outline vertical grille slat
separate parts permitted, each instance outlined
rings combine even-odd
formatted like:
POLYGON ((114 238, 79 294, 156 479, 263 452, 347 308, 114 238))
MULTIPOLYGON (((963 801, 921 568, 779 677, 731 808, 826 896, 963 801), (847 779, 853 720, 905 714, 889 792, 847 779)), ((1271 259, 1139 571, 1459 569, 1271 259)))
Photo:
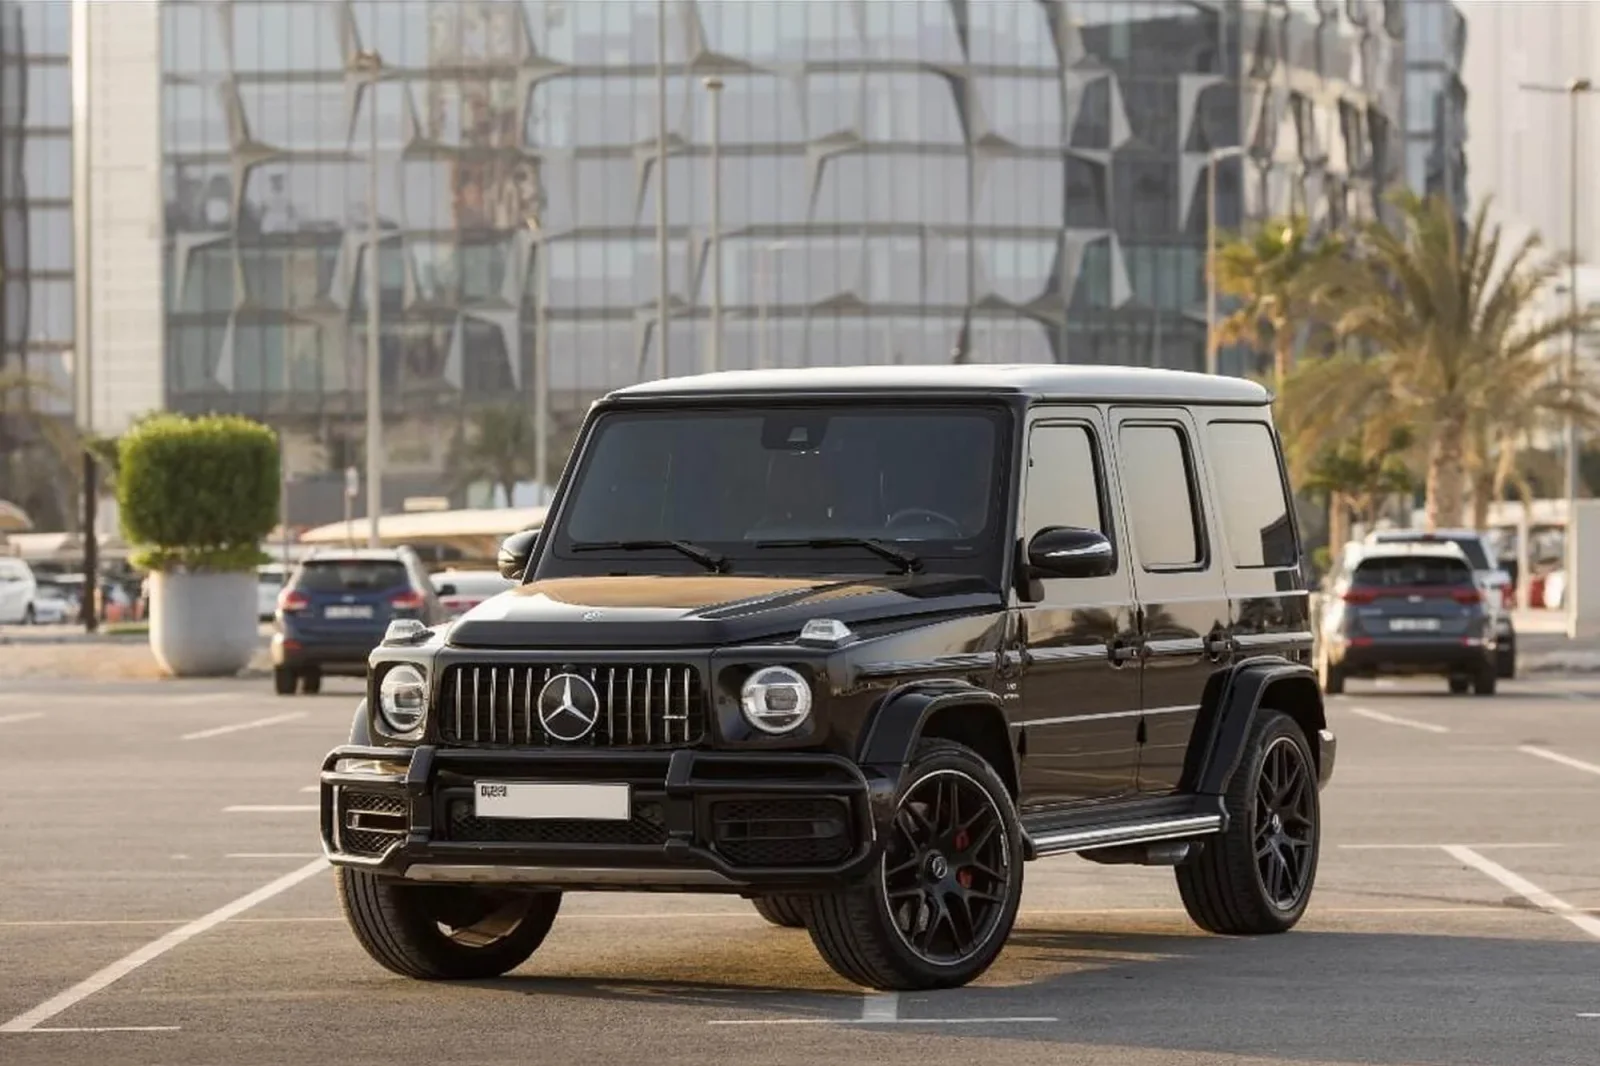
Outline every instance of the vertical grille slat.
POLYGON ((575 666, 570 672, 560 666, 465 664, 446 668, 438 704, 450 712, 438 717, 442 743, 484 747, 675 747, 695 745, 703 738, 708 710, 701 670, 686 664, 604 664, 575 666), (568 671, 591 684, 598 704, 593 730, 570 743, 548 734, 540 719, 540 694, 551 679, 568 671))

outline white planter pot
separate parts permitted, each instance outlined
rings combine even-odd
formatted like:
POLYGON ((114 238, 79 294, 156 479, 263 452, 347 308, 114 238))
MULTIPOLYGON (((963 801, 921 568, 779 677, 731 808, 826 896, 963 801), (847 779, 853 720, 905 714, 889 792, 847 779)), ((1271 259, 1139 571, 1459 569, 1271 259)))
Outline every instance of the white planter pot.
POLYGON ((150 576, 149 638, 152 652, 164 673, 180 677, 233 676, 250 663, 260 642, 256 609, 256 582, 254 573, 173 573, 153 572, 150 576))

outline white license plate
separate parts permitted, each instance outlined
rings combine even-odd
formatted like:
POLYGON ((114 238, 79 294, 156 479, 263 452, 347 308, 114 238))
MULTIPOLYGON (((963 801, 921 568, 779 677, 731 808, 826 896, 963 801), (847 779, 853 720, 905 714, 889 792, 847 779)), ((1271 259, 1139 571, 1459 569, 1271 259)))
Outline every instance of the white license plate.
POLYGON ((373 618, 373 609, 371 605, 330 605, 325 608, 324 614, 325 618, 373 618))
POLYGON ((626 821, 631 817, 630 788, 627 784, 580 784, 477 781, 475 795, 475 813, 477 817, 528 820, 568 819, 604 821, 626 821))
POLYGON ((1440 620, 1435 618, 1396 618, 1390 620, 1389 627, 1391 631, 1437 631, 1440 627, 1440 620))

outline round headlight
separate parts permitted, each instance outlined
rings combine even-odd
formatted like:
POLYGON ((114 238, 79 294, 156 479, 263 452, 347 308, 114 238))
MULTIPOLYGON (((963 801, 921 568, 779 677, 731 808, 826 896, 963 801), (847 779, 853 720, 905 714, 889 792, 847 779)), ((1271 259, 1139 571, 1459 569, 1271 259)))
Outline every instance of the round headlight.
POLYGON ((741 694, 741 705, 744 716, 753 727, 768 734, 781 734, 793 731, 807 721, 812 705, 811 690, 805 679, 795 671, 785 667, 772 666, 759 669, 744 683, 741 694))
POLYGON ((409 734, 420 726, 427 707, 427 691, 426 680, 421 670, 411 665, 400 665, 390 669, 383 675, 379 688, 379 717, 383 726, 393 734, 409 734))

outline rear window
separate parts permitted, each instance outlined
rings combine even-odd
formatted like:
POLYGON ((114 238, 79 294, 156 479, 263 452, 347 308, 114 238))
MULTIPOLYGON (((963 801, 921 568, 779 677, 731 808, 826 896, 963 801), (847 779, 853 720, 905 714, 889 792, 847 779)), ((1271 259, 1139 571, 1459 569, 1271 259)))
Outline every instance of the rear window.
POLYGON ((1360 563, 1353 572, 1352 583, 1358 587, 1414 587, 1472 585, 1472 571, 1465 562, 1443 558, 1390 557, 1369 559, 1360 563))
POLYGON ((408 572, 402 563, 377 560, 330 560, 305 563, 295 584, 299 590, 309 592, 351 592, 387 590, 408 583, 408 572))

